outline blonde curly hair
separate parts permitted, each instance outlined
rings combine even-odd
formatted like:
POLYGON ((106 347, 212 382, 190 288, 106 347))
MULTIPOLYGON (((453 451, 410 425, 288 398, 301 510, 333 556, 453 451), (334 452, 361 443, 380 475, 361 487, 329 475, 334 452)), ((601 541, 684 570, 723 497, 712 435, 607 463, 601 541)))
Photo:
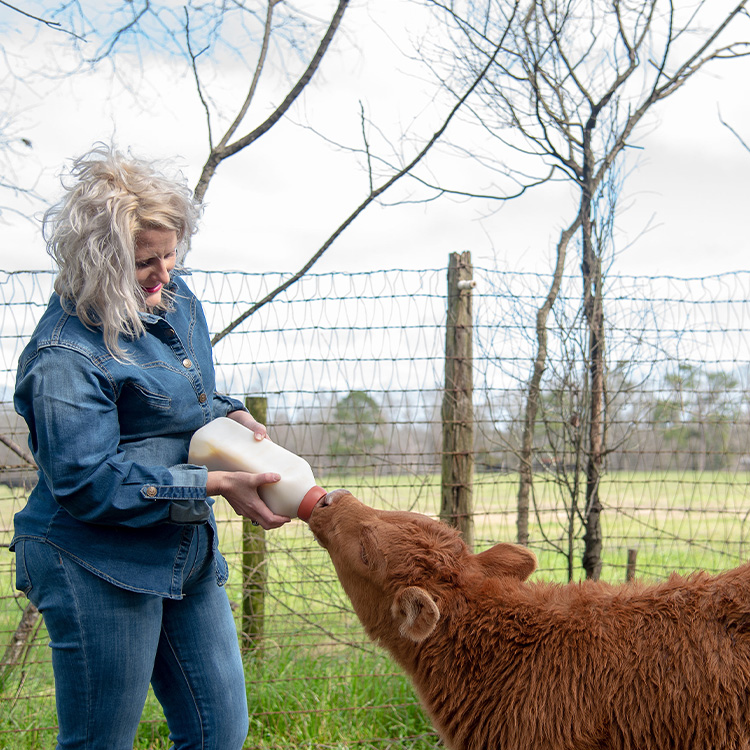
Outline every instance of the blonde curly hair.
MULTIPOLYGON (((126 358, 120 338, 139 338, 145 330, 138 313, 145 310, 145 294, 136 281, 135 268, 136 240, 140 231, 157 228, 176 231, 178 240, 176 269, 180 270, 192 236, 196 231, 201 209, 196 203, 184 177, 179 172, 170 177, 155 163, 124 155, 113 147, 101 143, 73 161, 69 174, 62 177, 64 193, 60 201, 44 213, 43 230, 48 252, 56 262, 59 272, 55 282, 55 291, 64 299, 75 305, 76 316, 88 327, 101 327, 106 346, 116 358, 126 358)), ((165 288, 162 305, 166 309, 173 301, 165 288)))

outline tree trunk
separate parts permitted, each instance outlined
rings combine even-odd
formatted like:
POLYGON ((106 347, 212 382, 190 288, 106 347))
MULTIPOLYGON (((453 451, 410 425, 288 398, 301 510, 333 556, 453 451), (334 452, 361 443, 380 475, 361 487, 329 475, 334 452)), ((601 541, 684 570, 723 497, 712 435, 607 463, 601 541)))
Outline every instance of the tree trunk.
POLYGON ((602 283, 601 260, 594 247, 591 217, 592 191, 589 180, 590 174, 585 167, 584 172, 581 207, 582 227, 582 269, 584 296, 584 312, 589 331, 589 362, 590 398, 589 441, 586 474, 586 506, 584 516, 585 523, 583 565, 587 579, 599 580, 601 571, 602 536, 600 516, 602 509, 599 494, 599 489, 603 458, 604 408, 605 385, 604 380, 604 325, 602 303, 602 283))
POLYGON ((537 350, 534 361, 532 374, 528 387, 521 447, 519 457, 519 487, 517 509, 517 542, 527 546, 529 538, 529 515, 531 491, 533 484, 533 460, 534 452, 533 439, 541 389, 541 380, 546 366, 547 350, 547 320, 559 293, 563 276, 567 247, 570 240, 580 226, 580 215, 567 229, 562 232, 557 247, 557 259, 550 288, 542 307, 537 311, 536 326, 537 350))

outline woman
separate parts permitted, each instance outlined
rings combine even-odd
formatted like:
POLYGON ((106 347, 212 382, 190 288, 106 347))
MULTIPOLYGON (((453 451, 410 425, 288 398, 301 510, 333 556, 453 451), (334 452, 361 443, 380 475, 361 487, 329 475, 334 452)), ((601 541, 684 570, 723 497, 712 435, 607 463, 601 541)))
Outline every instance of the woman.
POLYGON ((38 482, 25 508, 16 515, 13 544, 17 562, 17 584, 43 614, 51 642, 59 726, 58 749, 131 750, 150 682, 164 710, 175 749, 241 749, 248 727, 246 693, 236 631, 226 593, 227 565, 218 550, 212 496, 221 494, 236 512, 271 530, 291 520, 274 514, 258 497, 257 486, 280 478, 271 473, 215 472, 187 463, 190 435, 215 417, 227 416, 249 427, 260 440, 267 434, 238 401, 216 393, 209 335, 202 308, 183 280, 182 262, 200 212, 183 180, 166 176, 153 165, 100 145, 74 162, 62 200, 45 214, 45 238, 59 269, 53 298, 19 360, 15 406, 30 428, 29 443, 39 467, 38 482))

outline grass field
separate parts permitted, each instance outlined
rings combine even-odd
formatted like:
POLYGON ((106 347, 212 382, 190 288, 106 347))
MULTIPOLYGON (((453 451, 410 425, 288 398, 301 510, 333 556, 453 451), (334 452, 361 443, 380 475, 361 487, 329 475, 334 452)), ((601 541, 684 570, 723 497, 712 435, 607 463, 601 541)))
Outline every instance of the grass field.
MULTIPOLYGON (((246 652, 246 674, 252 724, 245 748, 409 748, 428 750, 439 745, 406 680, 382 652, 367 641, 335 579, 330 562, 303 523, 297 521, 266 535, 268 577, 263 639, 259 648, 246 652)), ((750 491, 745 474, 702 473, 660 474, 610 474, 602 484, 604 555, 603 578, 623 581, 627 549, 638 549, 638 576, 659 579, 674 569, 684 572, 700 568, 715 572, 738 565, 750 550, 750 491)), ((0 695, 0 747, 15 750, 53 747, 55 728, 54 693, 43 625, 21 663, 12 671, 0 695)), ((539 557, 538 579, 565 581, 568 569, 567 554, 572 551, 574 577, 581 577, 581 523, 573 523, 573 543, 569 546, 568 499, 551 480, 539 477, 535 487, 530 546, 539 557)), ((327 477, 327 488, 347 487, 364 502, 375 507, 408 509, 435 515, 441 498, 439 476, 371 478, 327 477)), ((518 482, 513 474, 478 474, 474 485, 476 550, 515 538, 515 497, 518 482)), ((223 551, 230 565, 229 598, 238 605, 241 600, 241 523, 220 499, 216 507, 223 551)), ((14 595, 12 579, 13 555, 0 547, 0 650, 6 649, 26 601, 14 595)), ((144 749, 169 747, 159 705, 150 696, 135 747, 144 749)), ((0 486, 0 544, 9 544, 13 514, 24 502, 19 493, 0 486)))

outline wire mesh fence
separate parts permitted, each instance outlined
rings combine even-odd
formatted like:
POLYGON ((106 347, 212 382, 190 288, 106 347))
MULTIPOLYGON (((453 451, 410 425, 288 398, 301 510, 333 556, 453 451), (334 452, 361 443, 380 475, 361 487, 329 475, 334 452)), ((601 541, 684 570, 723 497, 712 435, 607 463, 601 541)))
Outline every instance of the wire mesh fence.
MULTIPOLYGON (((661 578, 673 570, 725 570, 745 559, 750 538, 748 375, 750 371, 750 274, 742 272, 699 279, 611 277, 604 292, 607 327, 606 472, 601 480, 604 578, 624 580, 629 553, 640 577, 661 578)), ((369 505, 438 514, 440 506, 441 424, 446 327, 446 269, 307 276, 261 308, 215 346, 218 387, 237 397, 264 396, 270 436, 311 462, 318 482, 326 488, 345 487, 369 505)), ((246 748, 435 747, 440 745, 407 682, 383 654, 367 641, 334 576, 332 566, 302 521, 265 534, 263 638, 244 650, 252 723, 246 748)), ((46 305, 54 278, 50 272, 0 273, 0 616, 0 746, 49 747, 55 728, 54 693, 42 619, 21 623, 26 602, 13 587, 12 516, 23 504, 33 478, 25 459, 26 433, 12 409, 16 358, 46 305)), ((545 276, 475 268, 473 347, 475 477, 472 490, 475 550, 515 538, 518 453, 527 384, 535 351, 535 314, 551 280, 545 276)), ((561 580, 581 576, 583 506, 580 472, 587 415, 586 334, 579 281, 567 278, 549 324, 549 352, 534 440, 535 457, 529 544, 540 560, 539 576, 561 580)), ((212 333, 218 331, 285 279, 280 275, 194 271, 189 282, 203 303, 212 333)), ((242 619, 242 522, 220 501, 216 505, 222 548, 230 564, 229 595, 242 619)), ((136 747, 169 747, 158 708, 150 696, 136 747)))

